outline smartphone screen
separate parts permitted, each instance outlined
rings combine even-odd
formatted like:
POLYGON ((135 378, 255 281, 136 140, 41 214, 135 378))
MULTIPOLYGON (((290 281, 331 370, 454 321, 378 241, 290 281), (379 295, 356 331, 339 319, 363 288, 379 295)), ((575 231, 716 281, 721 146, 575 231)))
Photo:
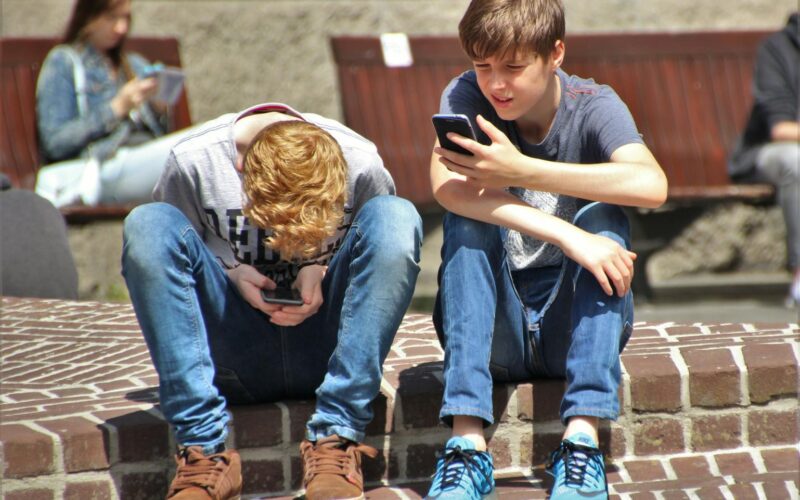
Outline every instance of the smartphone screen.
POLYGON ((261 289, 261 294, 262 298, 265 302, 288 305, 302 305, 303 301, 298 290, 293 288, 277 288, 273 290, 261 289))
POLYGON ((468 117, 462 114, 436 114, 431 118, 438 137, 439 143, 443 148, 459 153, 472 156, 472 153, 447 138, 447 133, 452 132, 476 141, 474 132, 468 117))

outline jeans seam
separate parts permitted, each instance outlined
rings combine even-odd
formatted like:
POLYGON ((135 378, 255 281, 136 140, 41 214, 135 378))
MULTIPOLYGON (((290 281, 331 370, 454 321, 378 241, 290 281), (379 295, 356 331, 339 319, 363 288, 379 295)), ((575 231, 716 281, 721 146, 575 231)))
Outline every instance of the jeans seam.
MULTIPOLYGON (((193 303, 192 299, 193 289, 191 285, 185 279, 186 276, 193 274, 191 269, 189 255, 189 245, 187 241, 187 237, 192 237, 189 233, 195 231, 193 227, 187 225, 180 233, 184 248, 183 256, 186 261, 184 268, 184 274, 182 275, 183 283, 184 300, 189 309, 193 309, 193 303)), ((202 343, 199 339, 200 333, 200 327, 199 322, 202 317, 202 311, 194 310, 192 316, 192 326, 193 336, 192 341, 195 348, 195 353, 200 352, 202 343)), ((215 388, 212 377, 211 381, 204 377, 203 382, 207 391, 214 392, 215 388)), ((202 356, 198 356, 196 360, 200 366, 204 366, 202 356)), ((213 359, 210 368, 214 371, 213 359)))

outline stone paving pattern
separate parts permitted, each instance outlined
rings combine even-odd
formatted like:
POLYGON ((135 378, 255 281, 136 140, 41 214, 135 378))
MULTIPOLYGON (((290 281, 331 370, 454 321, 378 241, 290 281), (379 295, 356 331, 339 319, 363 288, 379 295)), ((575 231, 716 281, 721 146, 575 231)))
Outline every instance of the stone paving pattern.
MULTIPOLYGON (((798 369, 800 329, 797 324, 638 324, 623 356, 623 383, 620 389, 621 419, 601 429, 613 498, 635 499, 712 498, 800 498, 800 447, 798 443, 798 369)), ((129 304, 5 298, 0 303, 0 436, 3 468, 0 495, 5 499, 162 499, 174 469, 171 455, 176 445, 158 409, 157 378, 129 304)), ((449 434, 436 420, 442 392, 441 355, 429 315, 407 315, 386 362, 382 392, 373 405, 376 416, 368 431, 367 442, 383 451, 379 459, 365 464, 369 498, 421 498, 434 465, 435 454, 449 434)), ((546 498, 550 483, 541 466, 547 453, 557 445, 562 429, 557 413, 565 382, 541 379, 519 384, 496 385, 493 397, 497 424, 489 428, 490 444, 498 470, 500 498, 546 498)), ((234 423, 229 443, 243 454, 246 498, 262 498, 296 494, 300 486, 299 444, 306 419, 314 409, 312 399, 233 407, 234 423)))

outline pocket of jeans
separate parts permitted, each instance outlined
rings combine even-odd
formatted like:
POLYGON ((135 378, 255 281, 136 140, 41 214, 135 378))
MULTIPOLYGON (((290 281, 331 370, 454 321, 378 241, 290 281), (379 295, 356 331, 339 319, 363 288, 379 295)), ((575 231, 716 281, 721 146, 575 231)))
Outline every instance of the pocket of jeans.
POLYGON ((633 330, 632 324, 628 322, 625 322, 623 328, 622 333, 620 338, 619 351, 621 353, 629 340, 632 334, 633 330))
POLYGON ((215 371, 214 384, 230 404, 244 404, 257 402, 256 400, 246 388, 239 378, 236 372, 230 369, 215 364, 215 371))

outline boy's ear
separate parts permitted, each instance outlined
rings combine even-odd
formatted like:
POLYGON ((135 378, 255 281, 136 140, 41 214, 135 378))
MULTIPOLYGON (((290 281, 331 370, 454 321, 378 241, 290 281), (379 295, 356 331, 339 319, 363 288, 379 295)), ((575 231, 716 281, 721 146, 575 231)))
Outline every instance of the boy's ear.
POLYGON ((553 72, 557 69, 562 65, 565 55, 565 43, 561 40, 557 40, 551 53, 551 65, 553 72))

